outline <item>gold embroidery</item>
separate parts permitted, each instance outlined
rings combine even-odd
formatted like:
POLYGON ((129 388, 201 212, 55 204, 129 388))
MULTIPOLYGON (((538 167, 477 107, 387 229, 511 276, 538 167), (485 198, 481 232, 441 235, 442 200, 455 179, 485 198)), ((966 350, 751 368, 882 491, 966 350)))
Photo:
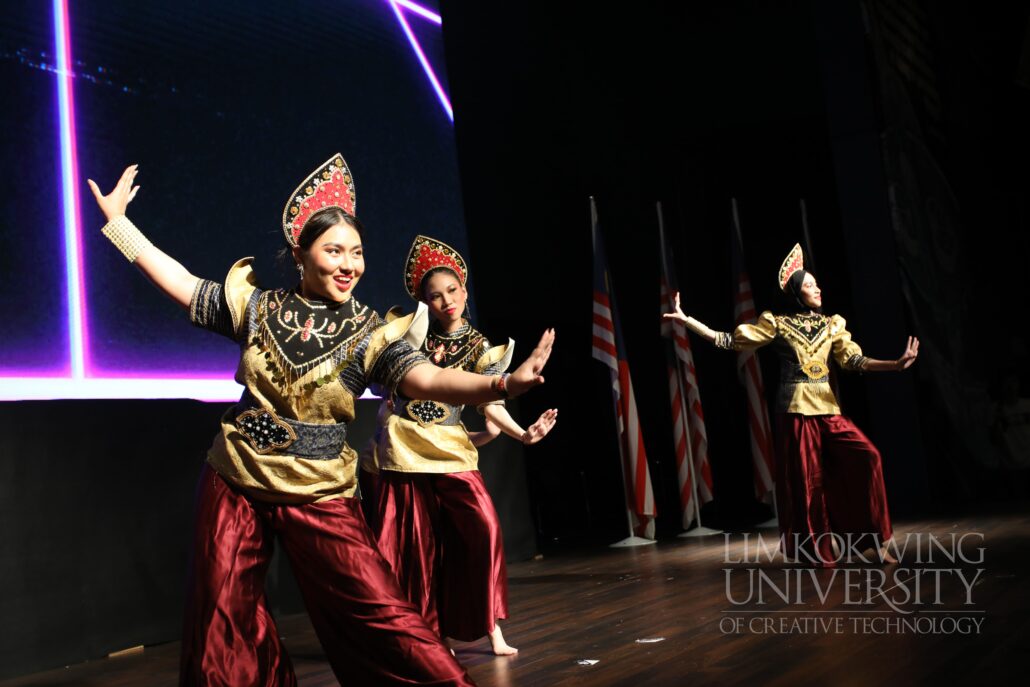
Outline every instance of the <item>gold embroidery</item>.
POLYGON ((800 366, 805 375, 813 380, 824 379, 828 374, 827 366, 820 360, 813 359, 800 366))

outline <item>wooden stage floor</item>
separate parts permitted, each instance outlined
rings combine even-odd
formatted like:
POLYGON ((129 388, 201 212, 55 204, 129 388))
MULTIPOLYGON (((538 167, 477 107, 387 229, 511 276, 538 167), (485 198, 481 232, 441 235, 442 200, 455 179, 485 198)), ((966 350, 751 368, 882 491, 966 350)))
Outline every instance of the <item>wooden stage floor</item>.
MULTIPOLYGON (((509 566, 511 619, 503 624, 507 639, 522 650, 517 657, 493 657, 486 642, 454 645, 458 656, 481 687, 566 685, 613 686, 777 685, 956 684, 998 684, 1023 675, 1030 664, 1030 587, 1026 566, 1030 558, 1030 516, 1009 515, 897 523, 896 537, 910 544, 898 566, 852 564, 833 570, 815 570, 773 562, 745 562, 744 534, 733 534, 728 545, 723 537, 664 540, 653 546, 630 549, 599 548, 509 566)), ((168 643, 124 657, 101 660, 3 682, 8 687, 64 686, 151 687, 176 684, 178 643, 168 643)), ((303 686, 337 685, 305 615, 280 618, 280 628, 303 686)), ((775 546, 775 533, 765 530, 764 541, 775 546)), ((755 559, 754 533, 747 554, 755 559)))

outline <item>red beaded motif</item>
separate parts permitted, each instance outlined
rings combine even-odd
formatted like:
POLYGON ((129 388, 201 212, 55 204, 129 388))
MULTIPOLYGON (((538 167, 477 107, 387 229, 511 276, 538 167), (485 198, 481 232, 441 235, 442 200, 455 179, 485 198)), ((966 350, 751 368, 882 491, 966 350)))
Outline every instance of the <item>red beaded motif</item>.
POLYGON ((356 205, 356 191, 350 171, 341 155, 338 153, 312 173, 293 193, 284 210, 283 219, 283 227, 287 242, 292 246, 296 246, 298 238, 307 220, 316 212, 328 207, 337 207, 351 215, 355 215, 356 205))
POLYGON ((419 300, 419 293, 423 277, 431 270, 438 267, 444 267, 454 272, 464 287, 467 277, 467 266, 461 255, 447 244, 423 235, 419 235, 415 239, 409 251, 405 269, 405 285, 412 298, 419 300))
POLYGON ((781 290, 786 290, 788 282, 791 276, 798 271, 804 268, 802 248, 796 243, 781 265, 779 272, 779 285, 781 290))

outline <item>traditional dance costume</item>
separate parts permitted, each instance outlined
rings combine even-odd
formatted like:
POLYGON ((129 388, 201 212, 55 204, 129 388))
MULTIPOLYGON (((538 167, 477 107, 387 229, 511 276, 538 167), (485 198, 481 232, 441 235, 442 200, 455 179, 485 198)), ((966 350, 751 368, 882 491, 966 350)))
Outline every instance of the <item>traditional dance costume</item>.
MULTIPOLYGON (((222 284, 200 279, 189 306, 192 323, 238 342, 242 352, 235 379, 246 388, 240 401, 224 414, 198 485, 196 520, 183 635, 180 682, 185 685, 295 685, 295 675, 266 604, 264 586, 276 535, 288 556, 311 619, 337 679, 347 685, 472 685, 447 648, 406 599, 382 556, 355 500, 357 454, 346 444, 346 426, 354 418, 355 402, 369 382, 393 389, 413 366, 426 362, 419 350, 427 326, 425 310, 386 325, 376 313, 353 298, 341 303, 306 299, 296 291, 259 289, 248 259, 237 261, 222 284)), ((304 222, 314 211, 332 206, 354 213, 354 187, 344 159, 336 154, 294 192, 284 214, 284 228, 289 245, 295 246, 304 222)))
MULTIPOLYGON (((781 360, 777 403, 779 436, 776 485, 778 521, 785 554, 788 558, 816 551, 820 562, 830 563, 838 559, 830 532, 841 536, 852 551, 881 546, 892 536, 879 451, 850 419, 842 415, 829 380, 829 356, 844 370, 861 371, 866 358, 847 330, 845 320, 838 315, 828 316, 818 313, 777 315, 765 310, 754 324, 739 325, 733 333, 716 332, 715 345, 723 349, 748 350, 771 344, 781 360)), ((780 286, 784 291, 791 276, 804 267, 800 246, 795 246, 780 270, 780 286)))
MULTIPOLYGON (((378 544, 411 601, 419 606, 426 621, 444 636, 471 642, 491 632, 497 619, 507 618, 507 584, 502 535, 497 515, 478 468, 478 453, 460 419, 462 407, 432 401, 412 400, 396 392, 391 398, 392 408, 381 412, 379 429, 368 456, 378 474, 376 499, 378 544)), ((434 321, 420 351, 437 366, 493 375, 501 374, 510 363, 514 342, 495 347, 465 321, 456 332, 446 333, 434 321)), ((407 263, 405 282, 411 296, 418 300, 423 275, 437 267, 445 267, 454 273, 464 287, 467 271, 463 258, 447 245, 420 235, 414 242, 407 263)))

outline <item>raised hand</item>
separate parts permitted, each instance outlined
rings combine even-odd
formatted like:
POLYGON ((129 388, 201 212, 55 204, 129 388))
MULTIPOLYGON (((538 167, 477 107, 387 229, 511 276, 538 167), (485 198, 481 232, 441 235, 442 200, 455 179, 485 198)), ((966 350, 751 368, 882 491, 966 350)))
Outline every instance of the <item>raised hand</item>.
POLYGON ((686 323, 687 317, 681 309, 680 296, 678 290, 674 295, 674 302, 675 312, 671 313, 665 313, 661 316, 666 320, 677 320, 686 323))
POLYGON ((513 397, 520 395, 533 387, 544 383, 544 379, 541 373, 550 355, 555 338, 555 329, 548 329, 542 335, 537 345, 526 360, 511 374, 507 381, 508 394, 513 397))
POLYGON ((915 361, 918 355, 919 343, 918 338, 909 335, 906 347, 902 355, 896 362, 897 370, 900 371, 909 368, 915 361))
POLYGON ((540 416, 526 431, 522 438, 522 442, 526 445, 531 445, 537 443, 547 435, 556 424, 557 414, 557 409, 549 409, 540 415, 540 416))
POLYGON ((134 164, 126 168, 113 190, 107 196, 103 195, 98 186, 92 179, 86 179, 98 205, 108 221, 118 216, 125 214, 127 206, 134 198, 140 187, 132 185, 138 172, 138 165, 134 164))

